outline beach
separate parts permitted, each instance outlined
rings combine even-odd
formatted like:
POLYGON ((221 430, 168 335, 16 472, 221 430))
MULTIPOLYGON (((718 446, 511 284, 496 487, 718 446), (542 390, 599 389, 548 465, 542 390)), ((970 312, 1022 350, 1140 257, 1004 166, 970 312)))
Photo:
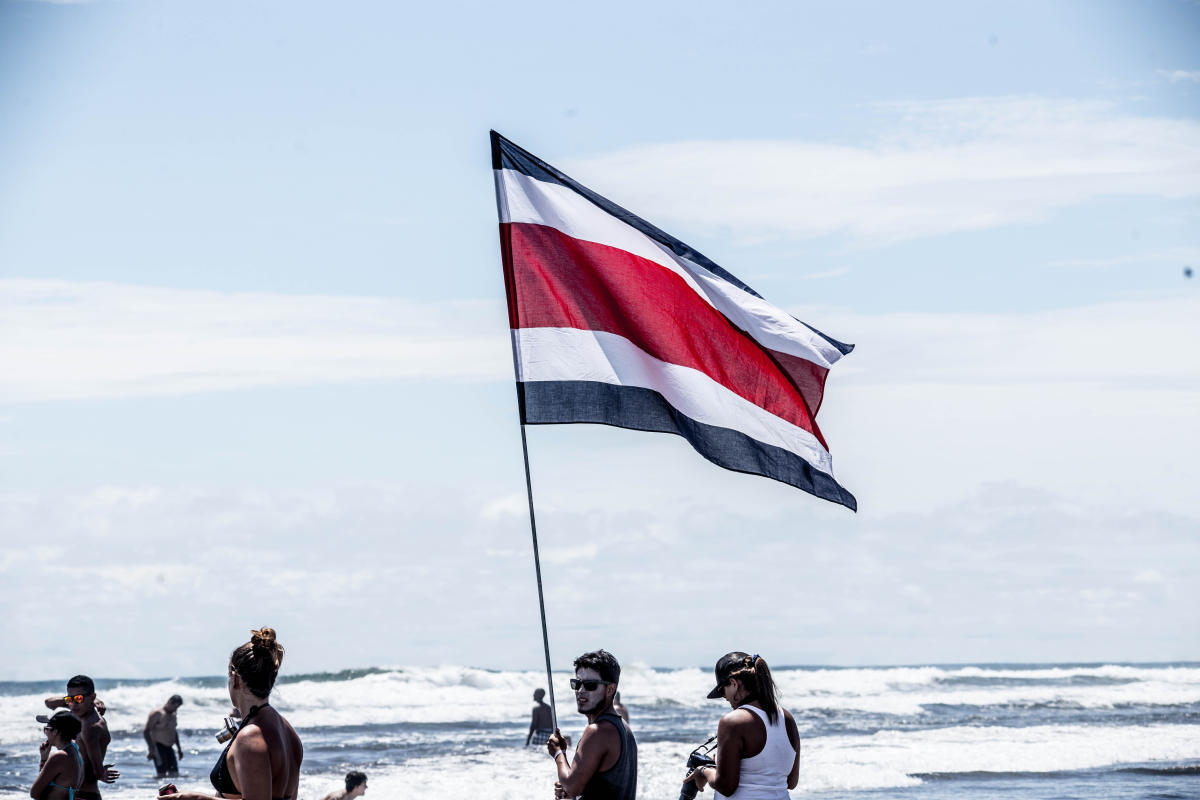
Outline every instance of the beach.
MULTIPOLYGON (((793 795, 835 800, 850 798, 1115 798, 1122 800, 1200 796, 1200 663, 993 665, 873 667, 779 667, 774 670, 784 706, 793 711, 803 740, 800 783, 793 795)), ((545 683, 544 673, 446 666, 355 670, 307 675, 282 675, 270 700, 297 728, 306 749, 298 800, 317 800, 340 785, 347 770, 359 769, 369 774, 369 797, 435 797, 552 798, 553 771, 543 748, 524 748, 532 691, 545 683)), ((177 716, 183 749, 179 787, 209 792, 208 773, 221 748, 214 737, 230 707, 223 676, 158 680, 96 680, 113 738, 108 754, 123 774, 116 784, 103 788, 104 797, 152 797, 158 785, 141 734, 147 713, 177 692, 185 701, 177 716)), ((727 704, 703 699, 713 680, 708 668, 658 669, 633 663, 622 672, 621 692, 639 743, 639 799, 675 800, 688 752, 713 734, 727 704)), ((35 682, 0 682, 0 798, 26 797, 36 770, 43 698, 61 693, 62 678, 35 682)), ((567 684, 570 673, 554 673, 560 728, 577 740, 582 725, 567 684)))

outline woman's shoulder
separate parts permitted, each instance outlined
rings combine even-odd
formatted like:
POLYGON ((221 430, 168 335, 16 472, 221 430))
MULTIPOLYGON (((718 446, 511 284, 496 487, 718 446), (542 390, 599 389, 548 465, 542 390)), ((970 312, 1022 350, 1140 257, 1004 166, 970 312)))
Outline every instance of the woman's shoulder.
POLYGON ((749 708, 747 704, 731 710, 723 715, 719 724, 729 726, 739 726, 753 724, 758 718, 749 708))

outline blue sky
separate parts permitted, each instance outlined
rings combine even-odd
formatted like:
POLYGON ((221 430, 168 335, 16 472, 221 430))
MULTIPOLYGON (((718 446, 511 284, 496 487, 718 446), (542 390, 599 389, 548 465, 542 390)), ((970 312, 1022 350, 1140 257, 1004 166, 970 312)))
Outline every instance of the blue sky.
POLYGON ((651 665, 705 664, 727 649, 748 647, 783 663, 1200 659, 1200 597, 1190 576, 1200 558, 1200 509, 1192 456, 1200 447, 1200 289, 1182 271, 1200 264, 1200 4, 1163 0, 1145 3, 720 3, 494 4, 0 2, 0 538, 4 637, 17 645, 0 658, 1 676, 213 674, 248 627, 275 624, 297 669, 432 663, 537 667, 540 651, 486 136, 491 127, 692 245, 804 320, 859 348, 833 371, 821 419, 840 481, 860 498, 856 516, 781 486, 717 470, 673 438, 582 426, 529 431, 556 658, 598 645, 651 665), (100 596, 77 611, 106 641, 89 651, 44 636, 51 614, 38 588, 48 572, 101 583, 100 596))

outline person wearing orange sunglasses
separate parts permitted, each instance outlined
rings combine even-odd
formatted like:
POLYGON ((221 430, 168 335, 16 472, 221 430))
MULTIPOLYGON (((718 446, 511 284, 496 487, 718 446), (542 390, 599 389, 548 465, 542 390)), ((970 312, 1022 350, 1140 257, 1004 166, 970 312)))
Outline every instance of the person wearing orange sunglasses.
POLYGON ((102 714, 105 706, 96 699, 94 682, 87 675, 76 675, 68 680, 66 697, 46 698, 45 705, 52 709, 65 707, 80 721, 81 729, 78 738, 78 746, 84 762, 84 778, 82 786, 73 793, 76 800, 101 800, 99 782, 112 783, 120 777, 120 772, 104 761, 111 737, 102 714))

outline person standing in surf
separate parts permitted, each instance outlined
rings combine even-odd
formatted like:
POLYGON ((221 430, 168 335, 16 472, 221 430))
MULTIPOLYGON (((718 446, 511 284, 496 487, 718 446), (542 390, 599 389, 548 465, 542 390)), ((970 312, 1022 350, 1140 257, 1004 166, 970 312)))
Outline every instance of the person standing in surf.
POLYGON ((735 651, 722 656, 715 665, 716 687, 707 695, 709 699, 723 697, 734 709, 722 717, 718 725, 716 766, 700 766, 685 778, 684 783, 693 781, 700 790, 711 784, 715 797, 733 800, 788 800, 788 790, 797 787, 799 774, 800 741, 796 724, 790 712, 779 707, 776 688, 767 663, 758 655, 735 651))
POLYGON ((581 655, 574 663, 576 677, 569 683, 575 692, 578 712, 587 716, 588 723, 577 745, 574 758, 568 763, 565 751, 568 743, 557 727, 547 742, 547 748, 555 763, 558 779, 556 786, 556 798, 580 798, 584 800, 635 800, 637 780, 637 745, 629 726, 612 710, 620 675, 620 665, 612 654, 603 649, 581 655))
POLYGON ((545 745, 553 729, 553 716, 551 707, 544 702, 546 691, 539 687, 533 693, 533 698, 535 705, 532 710, 530 726, 525 745, 545 745))
POLYGON ((177 751, 179 760, 183 755, 178 735, 176 713, 183 702, 181 695, 172 695, 163 706, 151 712, 144 727, 143 734, 148 750, 147 758, 155 763, 157 777, 174 777, 178 775, 177 751))
MULTIPOLYGON (((287 720, 269 704, 269 697, 277 677, 284 652, 273 629, 265 627, 251 632, 250 641, 236 648, 231 654, 228 667, 228 691, 236 715, 242 721, 209 775, 218 797, 251 800, 296 800, 303 752, 301 740, 287 720)), ((173 800, 209 800, 213 796, 195 792, 171 794, 173 800)))

